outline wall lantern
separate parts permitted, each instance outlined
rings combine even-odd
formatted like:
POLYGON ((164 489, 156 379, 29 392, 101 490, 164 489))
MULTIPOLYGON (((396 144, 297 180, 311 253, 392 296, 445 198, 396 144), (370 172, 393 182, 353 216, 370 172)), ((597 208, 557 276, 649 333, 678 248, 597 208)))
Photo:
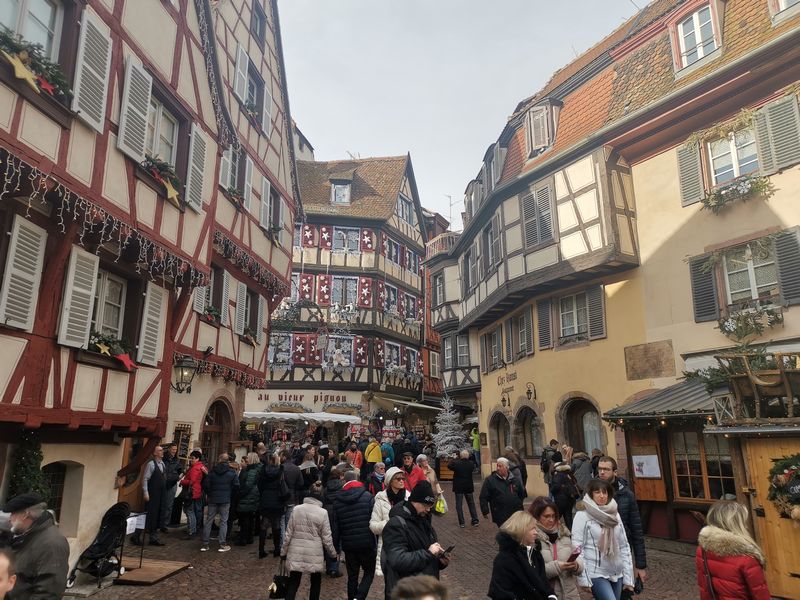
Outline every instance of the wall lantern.
POLYGON ((506 406, 510 407, 511 402, 509 397, 507 393, 503 392, 501 396, 501 403, 503 407, 507 407, 506 406))
POLYGON ((170 386, 178 393, 186 392, 191 393, 191 385, 197 370, 197 362, 190 356, 186 355, 182 355, 174 360, 173 367, 175 378, 175 383, 170 386))
POLYGON ((526 394, 528 401, 535 400, 536 398, 536 392, 534 384, 532 382, 528 382, 527 384, 526 382, 526 394))

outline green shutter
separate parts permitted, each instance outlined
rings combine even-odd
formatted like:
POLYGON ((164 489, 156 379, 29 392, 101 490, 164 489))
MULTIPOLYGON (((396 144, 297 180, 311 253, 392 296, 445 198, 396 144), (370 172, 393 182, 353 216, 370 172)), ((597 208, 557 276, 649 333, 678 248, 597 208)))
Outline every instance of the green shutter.
POLYGON ((695 143, 687 146, 680 146, 677 151, 678 171, 682 207, 700 201, 704 194, 702 171, 699 146, 695 143))

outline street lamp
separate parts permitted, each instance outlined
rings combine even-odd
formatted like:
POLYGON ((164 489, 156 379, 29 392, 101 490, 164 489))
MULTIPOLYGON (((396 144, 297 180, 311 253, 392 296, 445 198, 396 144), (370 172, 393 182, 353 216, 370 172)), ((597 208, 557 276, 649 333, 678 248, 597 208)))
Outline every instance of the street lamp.
POLYGON ((178 393, 186 392, 191 393, 191 384, 196 373, 197 369, 197 362, 191 356, 185 355, 181 355, 174 361, 173 368, 175 376, 175 383, 170 386, 178 393))

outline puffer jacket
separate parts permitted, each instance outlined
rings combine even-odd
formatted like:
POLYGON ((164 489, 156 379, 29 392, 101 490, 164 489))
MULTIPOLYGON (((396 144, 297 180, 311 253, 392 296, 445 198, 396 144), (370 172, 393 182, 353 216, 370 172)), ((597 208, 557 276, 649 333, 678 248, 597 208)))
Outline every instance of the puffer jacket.
POLYGON ((238 491, 239 485, 239 480, 236 471, 230 467, 228 463, 217 463, 210 472, 203 480, 204 491, 207 493, 207 503, 212 504, 229 504, 235 491, 238 491))
POLYGON ((614 483, 614 499, 617 503, 619 512, 634 558, 634 568, 647 569, 645 542, 642 524, 638 505, 634 495, 628 483, 624 478, 616 477, 614 483))
POLYGON ((334 537, 335 542, 340 541, 343 551, 356 551, 364 549, 373 550, 376 546, 375 536, 370 529, 370 520, 373 509, 374 499, 370 492, 358 482, 351 482, 334 497, 334 512, 338 537, 334 537))
MULTIPOLYGON (((376 568, 375 572, 377 576, 383 576, 381 565, 381 555, 383 542, 382 533, 385 526, 389 520, 389 515, 392 507, 388 498, 386 490, 380 492, 375 496, 373 508, 369 524, 370 530, 377 536, 378 544, 377 549, 376 568)), ((410 493, 406 489, 405 494, 405 499, 409 499, 410 493)))
POLYGON ((259 502, 259 508, 265 515, 280 515, 285 512, 286 504, 290 495, 287 485, 283 476, 284 474, 282 466, 268 465, 264 465, 264 469, 259 472, 257 483, 260 495, 259 502))
MULTIPOLYGON (((623 578, 623 585, 633 586, 633 568, 630 548, 619 515, 617 515, 619 524, 613 528, 619 548, 619 554, 613 557, 601 556, 599 550, 599 545, 602 528, 598 522, 590 517, 584 509, 577 512, 574 518, 572 530, 572 542, 574 547, 581 547, 584 566, 582 573, 578 577, 578 585, 584 587, 591 587, 591 579, 598 578, 604 578, 613 581, 623 578)), ((588 496, 584 496, 584 503, 589 502, 588 496)))
POLYGON ((262 467, 261 462, 253 465, 249 465, 240 472, 239 477, 239 482, 238 511, 248 513, 257 511, 259 507, 260 494, 258 487, 258 477, 262 467))
POLYGON ((345 482, 341 479, 329 479, 326 484, 323 494, 323 506, 328 513, 330 525, 331 525, 332 537, 335 541, 339 539, 335 516, 334 499, 340 493, 345 482))
POLYGON ((578 565, 577 572, 568 571, 562 572, 559 566, 559 562, 566 562, 572 553, 572 540, 570 532, 563 523, 559 523, 558 538, 551 544, 549 534, 537 523, 537 538, 541 545, 541 554, 544 561, 545 574, 549 583, 553 587, 555 595, 561 600, 580 600, 576 576, 583 571, 583 560, 579 557, 575 561, 578 565))
POLYGON ((711 600, 715 597, 719 600, 767 600, 771 598, 765 578, 763 567, 763 554, 751 541, 714 526, 706 526, 699 532, 696 556, 696 571, 701 600, 711 600), (703 558, 704 550, 715 596, 712 596, 707 580, 703 558))
POLYGON ((530 552, 515 539, 505 532, 501 531, 495 535, 500 549, 494 560, 489 589, 487 595, 494 600, 546 600, 552 591, 544 576, 544 568, 541 555, 534 549, 530 552))
POLYGON ((199 500, 202 496, 202 484, 203 478, 208 472, 203 463, 198 460, 192 465, 188 469, 185 476, 180 483, 182 486, 190 488, 190 498, 193 500, 199 500))
POLYGON ((50 512, 45 511, 31 526, 27 533, 13 538, 9 544, 15 558, 17 579, 15 587, 5 597, 10 600, 50 600, 62 597, 64 591, 68 570, 69 548, 67 540, 57 527, 50 512))
POLYGON ((286 557, 286 570, 307 573, 323 572, 325 568, 325 554, 331 557, 338 556, 333 544, 330 525, 327 512, 322 507, 322 501, 310 496, 305 498, 301 505, 295 507, 288 524, 281 549, 281 557, 286 557))

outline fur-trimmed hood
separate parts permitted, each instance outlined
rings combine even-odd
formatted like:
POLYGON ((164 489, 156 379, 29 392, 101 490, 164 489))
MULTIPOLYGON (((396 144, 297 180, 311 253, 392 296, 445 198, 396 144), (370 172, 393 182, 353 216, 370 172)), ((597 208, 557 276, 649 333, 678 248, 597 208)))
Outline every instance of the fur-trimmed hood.
POLYGON ((562 462, 561 463, 557 463, 553 469, 557 472, 571 472, 572 470, 570 463, 562 462))
POLYGON ((754 558, 763 566, 766 562, 763 554, 759 547, 752 541, 741 536, 711 525, 706 525, 700 532, 698 536, 698 543, 705 550, 722 557, 746 555, 754 558))
MULTIPOLYGON (((548 533, 544 530, 541 524, 537 520, 536 525, 537 533, 537 537, 541 542, 545 542, 549 541, 548 533)), ((563 521, 559 521, 558 536, 560 538, 566 537, 567 538, 571 538, 571 533, 569 529, 564 525, 563 521)))

